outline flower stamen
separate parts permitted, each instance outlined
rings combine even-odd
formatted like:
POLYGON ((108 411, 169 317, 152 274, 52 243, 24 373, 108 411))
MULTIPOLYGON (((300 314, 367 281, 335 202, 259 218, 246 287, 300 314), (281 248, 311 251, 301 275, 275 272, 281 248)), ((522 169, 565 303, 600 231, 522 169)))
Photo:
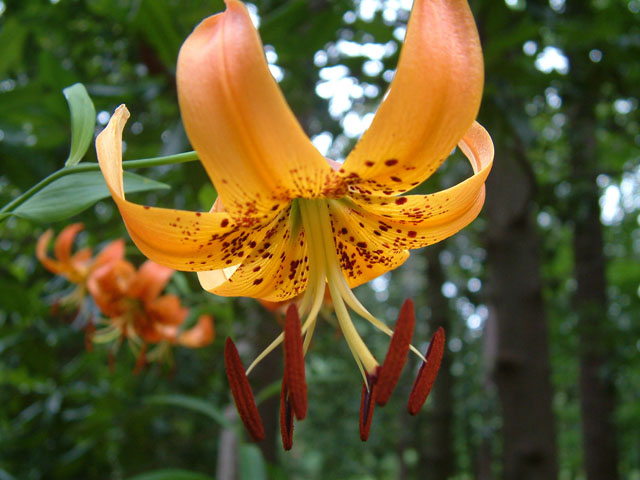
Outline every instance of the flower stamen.
POLYGON ((286 314, 284 333, 284 356, 285 372, 284 376, 287 380, 287 384, 289 392, 288 397, 297 419, 301 420, 306 417, 307 409, 307 387, 305 379, 305 372, 302 333, 300 320, 296 306, 293 304, 288 307, 286 314))
POLYGON ((280 401, 280 426, 283 445, 284 450, 287 451, 292 448, 293 422, 293 410, 290 402, 290 398, 287 386, 286 373, 282 383, 280 401))
POLYGON ((406 363, 410 345, 412 340, 415 323, 414 305, 411 299, 406 299, 401 308, 396 326, 390 342, 387 354, 383 363, 378 372, 375 400, 378 405, 385 405, 390 398, 400 377, 403 368, 406 363))
POLYGON ((377 378, 375 374, 372 375, 366 374, 366 380, 363 384, 361 397, 360 416, 359 424, 360 430, 360 437, 363 442, 368 440, 375 404, 374 402, 377 378))
POLYGON ((444 352, 445 338, 445 334, 444 330, 441 326, 433 335, 426 354, 426 362, 423 362, 416 378, 408 402, 408 410, 411 415, 416 415, 420 410, 427 398, 436 379, 444 352))
POLYGON ((239 415, 252 439, 255 441, 260 441, 264 439, 264 431, 259 413, 256 406, 252 390, 250 386, 241 360, 236 347, 231 338, 227 338, 225 345, 225 366, 227 376, 232 393, 239 415))

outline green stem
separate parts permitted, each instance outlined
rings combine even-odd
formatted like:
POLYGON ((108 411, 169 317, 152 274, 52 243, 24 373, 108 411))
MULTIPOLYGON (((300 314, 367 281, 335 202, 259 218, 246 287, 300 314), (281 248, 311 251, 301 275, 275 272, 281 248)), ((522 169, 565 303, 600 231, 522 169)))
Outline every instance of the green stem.
MULTIPOLYGON (((9 213, 28 199, 48 185, 59 178, 76 173, 92 171, 98 171, 100 168, 98 163, 83 163, 72 166, 63 168, 51 174, 4 206, 0 210, 0 214, 5 213, 9 213)), ((193 151, 174 155, 143 159, 131 160, 122 162, 122 169, 145 168, 163 165, 184 163, 198 160, 197 152, 193 151)))

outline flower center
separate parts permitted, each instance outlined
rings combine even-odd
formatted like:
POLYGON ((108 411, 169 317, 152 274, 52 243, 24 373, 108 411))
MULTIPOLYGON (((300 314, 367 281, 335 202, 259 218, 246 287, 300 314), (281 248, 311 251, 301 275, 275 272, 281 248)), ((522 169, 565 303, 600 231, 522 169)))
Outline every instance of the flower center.
MULTIPOLYGON (((308 245, 309 267, 309 279, 307 288, 298 306, 298 310, 303 321, 302 330, 304 337, 304 353, 308 350, 325 294, 325 289, 328 285, 339 326, 368 388, 371 377, 375 376, 379 364, 358 333, 349 313, 348 307, 358 315, 368 321, 381 331, 389 336, 393 336, 393 330, 374 316, 360 303, 351 290, 342 272, 335 244, 329 210, 329 203, 336 200, 316 199, 296 199, 298 210, 304 229, 308 245)), ((281 333, 254 361, 247 370, 247 374, 267 355, 283 341, 285 335, 281 333)), ((410 349, 424 361, 424 356, 411 345, 410 349)))

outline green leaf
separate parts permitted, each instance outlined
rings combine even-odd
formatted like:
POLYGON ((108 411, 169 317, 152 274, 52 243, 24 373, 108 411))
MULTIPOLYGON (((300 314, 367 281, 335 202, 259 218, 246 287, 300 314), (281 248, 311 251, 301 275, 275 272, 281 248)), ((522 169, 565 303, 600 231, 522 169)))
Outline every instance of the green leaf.
MULTIPOLYGON (((89 171, 70 174, 57 179, 45 187, 16 208, 11 213, 20 217, 39 222, 52 222, 64 220, 83 211, 102 199, 109 197, 110 193, 107 188, 101 173, 97 171, 89 171)), ((170 188, 165 184, 151 180, 136 174, 124 172, 124 191, 128 193, 170 188)))
POLYGON ((198 398, 177 394, 171 395, 157 395, 146 397, 145 401, 149 404, 178 406, 206 415, 224 428, 231 428, 232 424, 227 420, 221 411, 209 403, 198 398))
POLYGON ((256 445, 248 444, 242 444, 240 448, 239 476, 240 480, 266 480, 267 478, 265 463, 260 449, 256 445))
POLYGON ((145 473, 131 477, 127 480, 213 480, 213 477, 199 473, 178 469, 162 469, 145 473))
POLYGON ((78 164, 87 151, 93 139, 96 120, 96 112, 92 101, 85 87, 81 83, 77 83, 64 89, 63 93, 68 103, 71 117, 71 146, 69 156, 65 163, 65 166, 72 166, 78 164))

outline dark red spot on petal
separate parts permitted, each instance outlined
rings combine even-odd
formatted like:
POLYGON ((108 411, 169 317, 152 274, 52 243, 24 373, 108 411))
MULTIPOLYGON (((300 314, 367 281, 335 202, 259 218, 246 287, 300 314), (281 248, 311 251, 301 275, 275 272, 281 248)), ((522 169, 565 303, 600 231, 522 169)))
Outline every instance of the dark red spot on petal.
POLYGON ((417 236, 417 232, 415 231, 409 231, 407 234, 408 237, 411 238, 415 238, 417 236))
POLYGON ((374 162, 372 161, 365 161, 365 165, 369 167, 372 167, 374 164, 374 162))
POLYGON ((410 394, 408 405, 408 410, 411 415, 417 414, 425 402, 429 394, 436 379, 444 352, 445 338, 445 334, 444 330, 441 326, 435 333, 432 338, 426 354, 426 362, 422 363, 410 394))
POLYGON ((406 203, 407 202, 407 198, 405 197, 400 197, 395 200, 395 203, 398 205, 402 205, 406 203))
POLYGON ((398 160, 394 158, 393 159, 389 159, 385 161, 385 165, 390 167, 396 165, 398 162, 398 160))
POLYGON ((195 215, 199 217, 201 216, 201 212, 196 212, 195 215))
POLYGON ((228 226, 229 222, 229 220, 227 219, 223 219, 221 222, 221 227, 223 228, 228 226))
POLYGON ((259 413, 256 406, 253 394, 246 375, 245 370, 234 342, 228 337, 225 344, 225 367, 227 376, 232 393, 239 415, 252 439, 255 441, 261 441, 264 437, 264 431, 259 413))
POLYGON ((263 282, 263 278, 259 278, 255 280, 254 280, 253 284, 256 285, 258 285, 262 283, 263 282))
POLYGON ((398 183, 402 182, 402 179, 396 176, 393 176, 389 178, 391 179, 391 180, 398 183))

